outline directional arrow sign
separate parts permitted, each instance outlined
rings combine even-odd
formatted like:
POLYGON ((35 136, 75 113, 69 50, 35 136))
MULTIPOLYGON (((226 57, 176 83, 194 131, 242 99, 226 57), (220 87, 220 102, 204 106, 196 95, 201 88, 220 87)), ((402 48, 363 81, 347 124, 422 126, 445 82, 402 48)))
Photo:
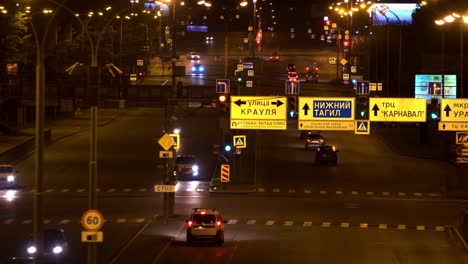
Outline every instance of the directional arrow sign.
POLYGON ((354 97, 344 98, 335 98, 313 97, 299 97, 299 109, 300 109, 298 117, 299 121, 310 120, 337 121, 354 120, 354 105, 355 99, 354 97))
POLYGON ((262 96, 231 96, 230 105, 231 112, 230 127, 232 129, 261 129, 282 130, 286 129, 287 120, 286 97, 262 96))
POLYGON ((441 114, 441 121, 444 122, 467 122, 468 124, 468 99, 441 99, 441 108, 444 113, 441 114))
POLYGON ((371 97, 369 99, 370 109, 372 110, 369 118, 370 121, 385 122, 426 122, 426 98, 381 98, 371 97))

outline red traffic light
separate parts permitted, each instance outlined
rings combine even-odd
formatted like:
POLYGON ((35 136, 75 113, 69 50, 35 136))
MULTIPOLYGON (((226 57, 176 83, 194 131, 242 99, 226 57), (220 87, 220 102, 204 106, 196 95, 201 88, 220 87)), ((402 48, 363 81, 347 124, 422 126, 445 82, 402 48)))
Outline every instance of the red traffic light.
POLYGON ((344 47, 348 47, 349 45, 349 41, 344 41, 343 43, 344 47))

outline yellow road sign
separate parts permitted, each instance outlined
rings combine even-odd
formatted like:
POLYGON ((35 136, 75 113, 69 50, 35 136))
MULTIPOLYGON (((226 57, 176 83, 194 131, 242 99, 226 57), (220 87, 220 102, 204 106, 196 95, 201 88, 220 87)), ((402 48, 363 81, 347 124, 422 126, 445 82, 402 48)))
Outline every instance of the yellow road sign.
POLYGON ((180 148, 180 134, 168 134, 173 138, 174 144, 174 149, 177 150, 180 148))
POLYGON ((439 122, 438 125, 438 130, 441 131, 468 131, 468 122, 439 122))
POLYGON ((175 143, 175 142, 171 136, 166 133, 159 139, 159 141, 158 142, 160 146, 164 148, 166 151, 170 149, 175 143))
POLYGON ((299 97, 298 120, 301 121, 308 120, 312 120, 335 121, 354 120, 354 105, 355 99, 354 97, 338 98, 312 97, 299 97))
POLYGON ((239 148, 246 148, 246 135, 236 135, 234 136, 233 137, 233 143, 234 147, 239 148))
POLYGON ((382 98, 370 97, 369 100, 369 121, 386 122, 426 122, 426 98, 382 98))
POLYGON ((286 130, 287 110, 286 97, 262 96, 231 96, 230 105, 231 112, 230 119, 231 129, 279 129, 286 130))
POLYGON ((468 119, 468 99, 441 99, 440 109, 441 121, 444 122, 466 122, 468 119))
POLYGON ((370 135, 370 121, 368 120, 356 120, 355 123, 355 134, 360 135, 370 135))
POLYGON ((317 121, 305 120, 303 121, 299 121, 298 124, 298 129, 301 130, 334 130, 349 131, 353 131, 355 126, 355 122, 353 120, 351 121, 317 121))

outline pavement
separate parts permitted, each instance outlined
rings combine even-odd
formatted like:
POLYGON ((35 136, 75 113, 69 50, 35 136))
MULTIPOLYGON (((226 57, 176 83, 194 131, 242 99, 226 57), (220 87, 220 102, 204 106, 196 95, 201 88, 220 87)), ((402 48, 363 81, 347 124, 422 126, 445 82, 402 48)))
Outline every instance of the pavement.
MULTIPOLYGON (((66 137, 88 130, 90 125, 90 115, 89 110, 83 110, 70 117, 59 116, 54 120, 50 120, 46 121, 45 128, 51 130, 51 139, 49 144, 66 137)), ((5 152, 34 138, 35 132, 34 123, 28 123, 23 127, 14 129, 15 133, 11 135, 4 135, 0 134, 0 155, 5 152)), ((100 108, 98 111, 98 126, 104 126, 117 119, 126 113, 126 109, 114 108, 100 108)))

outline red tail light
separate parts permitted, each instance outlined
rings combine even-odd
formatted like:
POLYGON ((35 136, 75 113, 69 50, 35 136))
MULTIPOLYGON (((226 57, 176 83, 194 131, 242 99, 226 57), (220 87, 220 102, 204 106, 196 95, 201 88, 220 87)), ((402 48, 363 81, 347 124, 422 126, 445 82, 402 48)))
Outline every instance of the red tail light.
POLYGON ((187 223, 190 228, 192 225, 192 221, 188 221, 187 223))
POLYGON ((219 229, 221 225, 221 221, 217 221, 216 224, 217 228, 219 229))

